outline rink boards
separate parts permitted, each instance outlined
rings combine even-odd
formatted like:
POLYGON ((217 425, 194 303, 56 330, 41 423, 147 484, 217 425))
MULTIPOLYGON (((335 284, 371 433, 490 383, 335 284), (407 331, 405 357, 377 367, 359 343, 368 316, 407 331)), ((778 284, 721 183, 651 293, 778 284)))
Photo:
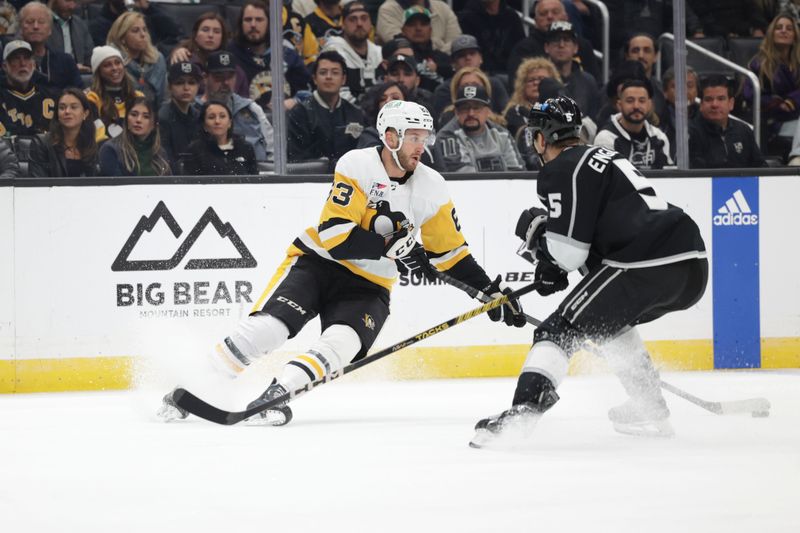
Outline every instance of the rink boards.
MULTIPOLYGON (((136 358, 177 345, 206 347, 219 339, 252 308, 295 235, 317 222, 329 183, 256 183, 212 184, 146 184, 0 187, 0 392, 120 388, 131 386, 136 358)), ((712 280, 703 299, 689 311, 676 313, 640 328, 653 354, 662 366, 681 369, 800 367, 800 327, 796 203, 800 195, 800 180, 795 175, 754 178, 666 178, 651 181, 664 198, 688 211, 698 223, 710 252, 712 280)), ((386 359, 391 377, 511 376, 518 372, 532 337, 532 328, 514 329, 494 324, 483 315, 386 359)), ((533 268, 515 254, 519 241, 512 233, 520 211, 536 203, 535 180, 450 180, 449 185, 462 229, 475 256, 491 275, 502 273, 511 286, 520 287, 533 279, 533 268)), ((413 284, 402 278, 392 293, 392 314, 375 346, 385 347, 477 306, 463 292, 449 286, 413 284)), ((559 296, 545 298, 533 294, 522 301, 529 314, 542 320, 557 307, 559 296)), ((284 347, 288 354, 305 348, 320 332, 316 321, 284 347)), ((603 364, 584 354, 573 359, 572 372, 589 371, 603 364)))

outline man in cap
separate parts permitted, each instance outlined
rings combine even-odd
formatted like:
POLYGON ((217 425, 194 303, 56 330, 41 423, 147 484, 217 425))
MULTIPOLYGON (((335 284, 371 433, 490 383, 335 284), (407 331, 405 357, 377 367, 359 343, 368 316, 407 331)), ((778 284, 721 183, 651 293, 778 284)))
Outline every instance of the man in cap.
POLYGON ((232 114, 234 133, 243 136, 249 144, 254 146, 257 161, 266 161, 272 155, 273 139, 273 129, 261 107, 252 100, 241 96, 235 93, 234 88, 236 79, 235 68, 235 58, 231 52, 225 51, 217 51, 209 54, 206 65, 206 92, 203 96, 201 102, 216 100, 225 102, 231 110, 232 114))
POLYGON ((414 5, 404 11, 404 23, 401 30, 401 35, 411 43, 421 80, 421 87, 427 90, 432 91, 447 78, 451 77, 453 73, 448 54, 434 49, 432 39, 431 14, 429 10, 419 5, 414 5))
POLYGON ((434 152, 434 161, 441 171, 450 172, 491 172, 515 170, 523 170, 524 165, 513 138, 505 128, 489 121, 490 101, 486 90, 480 86, 465 86, 458 90, 458 97, 455 102, 455 117, 438 132, 434 152))
POLYGON ((36 66, 31 45, 24 40, 12 40, 3 47, 3 70, 5 77, 0 83, 0 135, 18 135, 29 136, 48 131, 51 120, 54 116, 56 93, 44 83, 46 80, 42 74, 36 70, 36 66))
POLYGON ((554 21, 546 35, 545 52, 547 58, 551 60, 557 68, 566 87, 566 94, 577 102, 586 115, 593 117, 599 108, 599 88, 594 76, 582 70, 580 62, 576 60, 578 49, 578 37, 571 23, 563 21, 554 21))
MULTIPOLYGON (((525 35, 521 19, 516 11, 507 5, 506 0, 471 0, 466 3, 464 10, 457 13, 460 25, 464 34, 474 36, 478 44, 476 48, 483 51, 483 70, 492 75, 507 73, 508 60, 515 45, 524 39, 525 35)), ((456 38, 451 45, 451 49, 455 47, 456 38)), ((497 95, 493 91, 493 101, 497 95)))
POLYGON ((199 109, 196 102, 199 86, 203 76, 199 66, 191 62, 179 62, 171 65, 168 71, 168 86, 170 97, 170 101, 164 104, 159 111, 159 126, 161 137, 161 143, 166 152, 174 174, 179 174, 181 167, 181 155, 187 153, 189 144, 199 135, 199 109))
POLYGON ((456 15, 446 2, 439 0, 386 0, 381 5, 378 11, 377 26, 377 41, 384 43, 389 41, 402 31, 402 27, 405 21, 404 11, 415 5, 427 9, 430 13, 433 47, 438 50, 447 53, 452 40, 462 33, 456 15))
POLYGON ((396 54, 388 60, 387 73, 385 77, 386 81, 394 81, 398 82, 404 86, 408 92, 409 96, 409 100, 418 103, 424 107, 430 112, 433 110, 433 93, 420 87, 420 78, 418 71, 417 63, 413 56, 401 54, 396 54))

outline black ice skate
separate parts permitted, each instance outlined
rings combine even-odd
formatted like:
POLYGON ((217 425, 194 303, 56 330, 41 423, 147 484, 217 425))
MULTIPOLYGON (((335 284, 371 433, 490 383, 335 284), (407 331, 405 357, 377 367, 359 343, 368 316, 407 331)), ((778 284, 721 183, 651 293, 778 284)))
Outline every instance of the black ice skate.
POLYGON ((669 438, 674 436, 674 431, 669 421, 670 412, 664 399, 660 395, 656 398, 631 398, 624 403, 609 410, 608 416, 617 432, 629 435, 651 437, 669 438))
POLYGON ((177 406, 173 399, 174 390, 165 395, 162 400, 162 404, 156 414, 160 418, 166 422, 170 422, 187 418, 189 412, 177 406))
MULTIPOLYGON (((285 402, 269 409, 263 411, 246 420, 248 425, 259 425, 282 426, 287 424, 292 420, 293 416, 292 411, 285 402)), ((259 398, 247 405, 248 409, 262 405, 271 401, 275 398, 282 396, 288 392, 284 387, 277 382, 277 379, 274 379, 264 393, 259 398)))
POLYGON ((474 448, 494 447, 499 448, 512 448, 517 445, 524 444, 531 435, 542 414, 555 404, 559 400, 559 396, 552 388, 543 392, 538 403, 523 403, 517 404, 500 414, 480 420, 475 427, 476 433, 469 445, 474 448))

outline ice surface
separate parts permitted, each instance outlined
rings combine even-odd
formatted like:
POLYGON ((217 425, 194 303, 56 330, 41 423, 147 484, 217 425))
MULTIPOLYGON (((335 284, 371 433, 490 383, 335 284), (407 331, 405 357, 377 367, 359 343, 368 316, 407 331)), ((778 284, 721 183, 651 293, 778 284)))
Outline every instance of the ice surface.
POLYGON ((615 434, 606 418, 606 408, 624 399, 620 385, 609 375, 569 377, 559 390, 562 400, 539 422, 529 449, 511 452, 478 451, 467 446, 477 419, 508 407, 515 379, 439 380, 406 382, 342 380, 321 387, 294 403, 295 421, 283 428, 217 426, 195 418, 172 424, 159 423, 152 416, 164 391, 14 395, 0 395, 0 456, 3 462, 0 489, 0 531, 13 532, 308 532, 491 532, 495 531, 578 532, 800 532, 800 371, 760 372, 668 373, 663 378, 706 399, 719 400, 766 396, 772 403, 771 417, 716 416, 678 398, 667 396, 677 437, 667 440, 643 439, 615 434))

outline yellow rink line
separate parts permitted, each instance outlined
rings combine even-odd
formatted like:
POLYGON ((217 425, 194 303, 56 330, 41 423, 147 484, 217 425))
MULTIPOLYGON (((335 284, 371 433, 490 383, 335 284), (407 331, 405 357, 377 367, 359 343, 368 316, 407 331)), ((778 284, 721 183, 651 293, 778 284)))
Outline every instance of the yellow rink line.
MULTIPOLYGON (((0 360, 0 393, 42 392, 127 389, 133 386, 137 357, 127 356, 53 359, 0 360)), ((503 377, 519 375, 529 345, 494 345, 461 347, 410 347, 384 360, 384 376, 403 379, 482 377, 503 377)), ((713 370, 713 346, 711 340, 692 340, 688 341, 653 341, 646 344, 658 367, 669 370, 713 370)), ((772 369, 787 368, 800 368, 800 338, 762 338, 762 368, 772 369)), ((570 362, 570 374, 583 374, 607 371, 604 362, 591 354, 577 353, 570 362)))

